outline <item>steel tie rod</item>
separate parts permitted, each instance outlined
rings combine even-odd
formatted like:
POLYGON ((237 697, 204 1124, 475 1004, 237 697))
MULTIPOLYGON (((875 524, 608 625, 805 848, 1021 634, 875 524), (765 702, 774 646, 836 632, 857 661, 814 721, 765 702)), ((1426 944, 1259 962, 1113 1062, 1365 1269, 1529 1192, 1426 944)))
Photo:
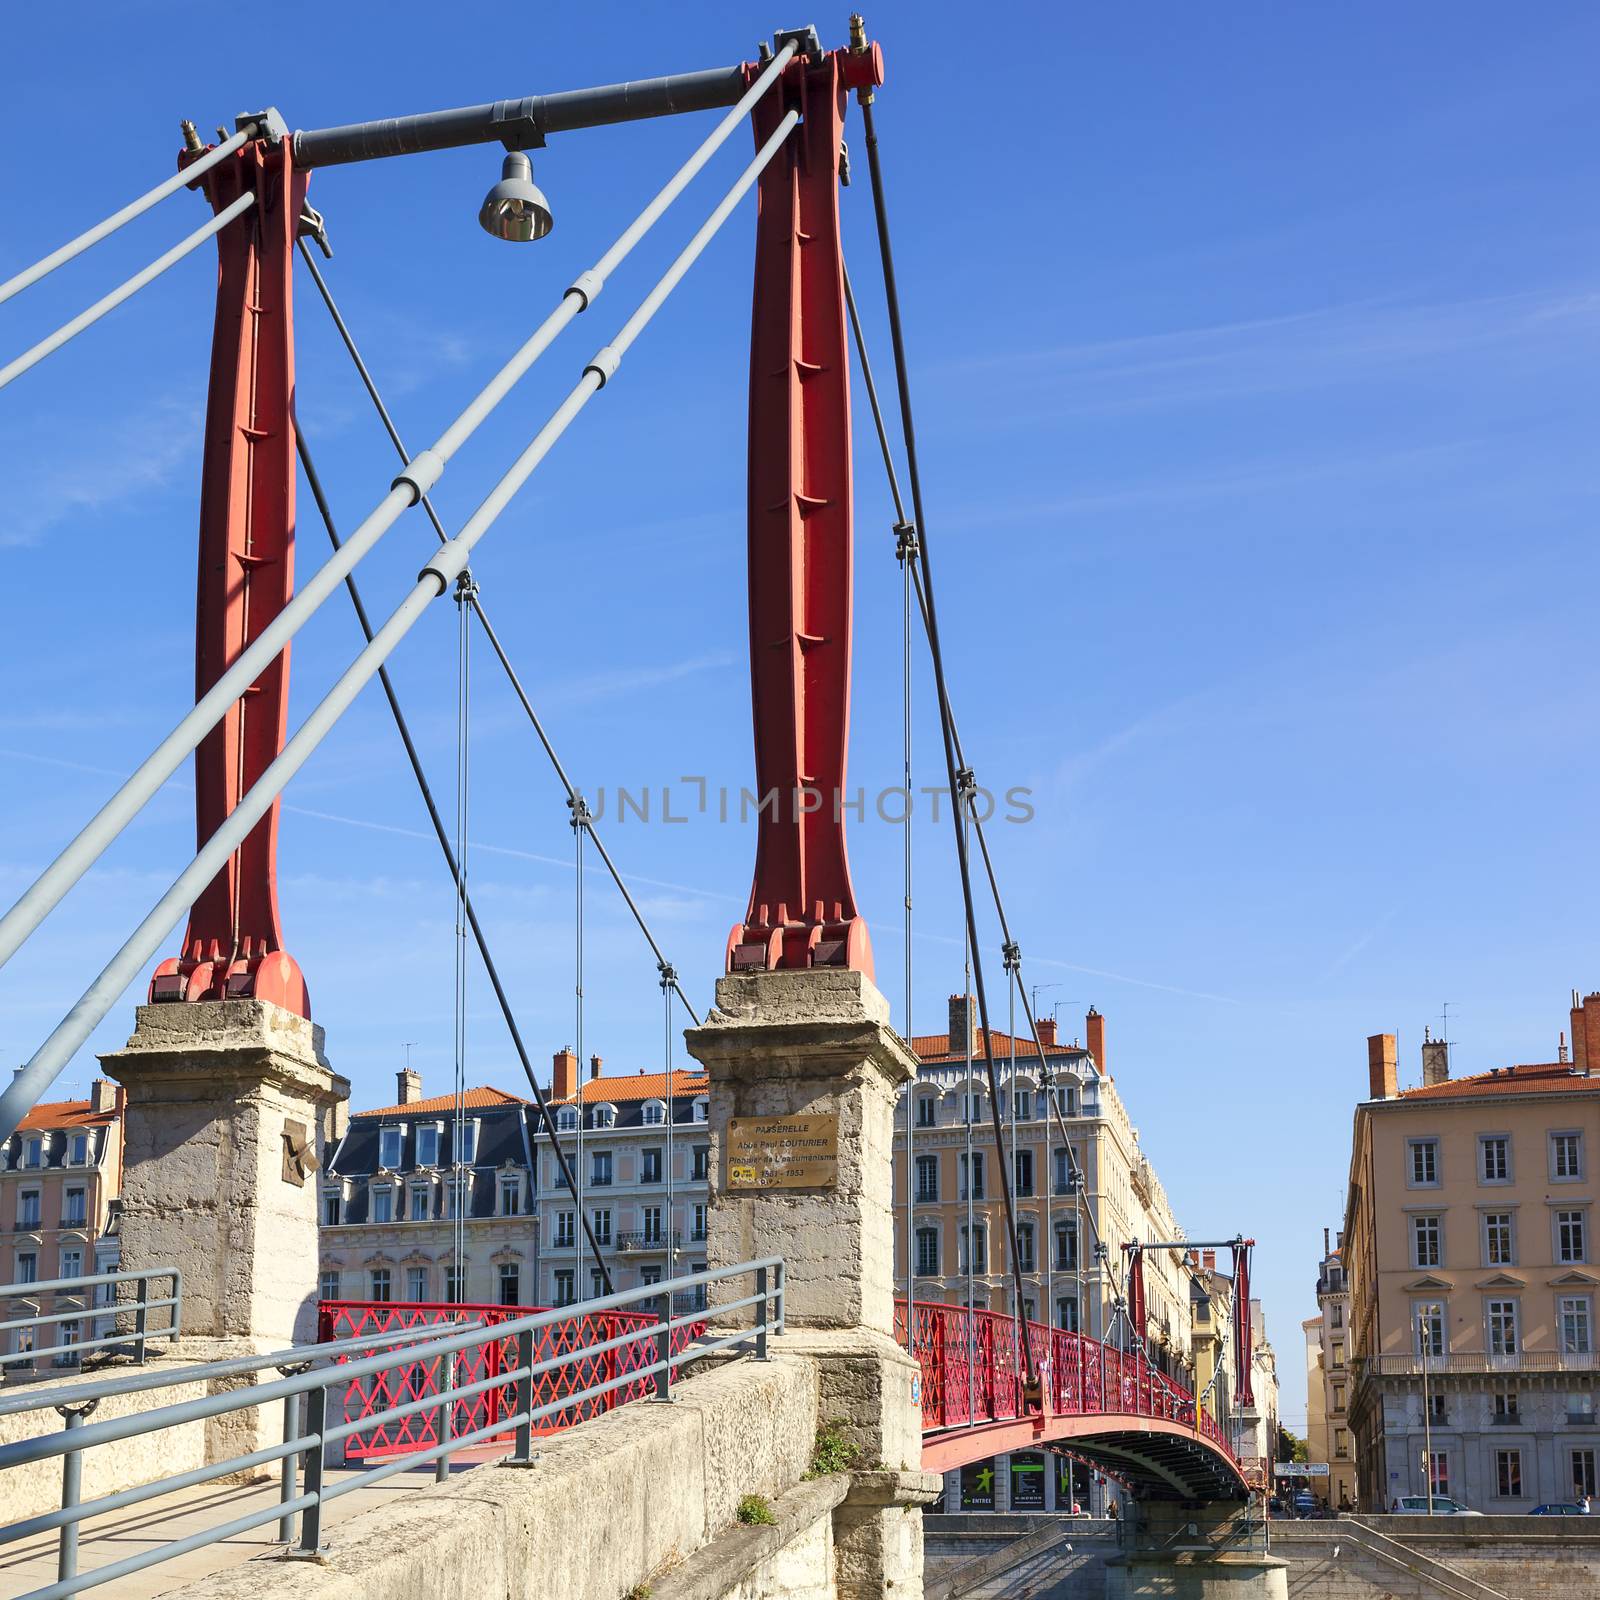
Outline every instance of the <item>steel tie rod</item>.
POLYGON ((432 601, 449 589, 470 559, 471 551, 588 402, 615 373, 622 358, 775 155, 799 120, 798 111, 788 111, 748 166, 614 337, 585 367, 577 384, 459 532, 435 553, 410 592, 169 889, 0 1096, 0 1139, 14 1131, 24 1112, 76 1052, 178 922, 187 907, 222 867, 432 601))
MULTIPOLYGON (((411 458, 361 353, 304 238, 299 240, 299 250, 385 430, 402 462, 408 464, 411 458)), ((569 807, 576 801, 578 792, 559 757, 545 727, 484 608, 476 588, 466 597, 566 794, 569 807)), ((659 970, 672 970, 645 919, 590 818, 587 833, 656 958, 659 970)), ((449 539, 428 495, 422 496, 421 504, 441 544, 449 539)), ((675 976, 671 980, 671 988, 696 1026, 701 1025, 699 1016, 675 976)))
POLYGON ((100 241, 178 190, 192 184, 197 178, 255 137, 259 126, 252 120, 242 127, 236 133, 141 196, 22 271, 0 284, 0 303, 4 302, 100 241))
MULTIPOLYGON (((732 132, 784 68, 796 47, 792 42, 781 49, 740 100, 590 270, 577 276, 557 307, 431 447, 418 455, 396 478, 388 494, 326 563, 314 574, 0 920, 0 966, 4 965, 152 796, 389 528, 437 482, 451 457, 557 337, 601 292, 607 275, 620 264, 732 132)), ((0 1128, 9 1133, 8 1121, 15 1084, 0 1099, 0 1128)))
POLYGON ((249 192, 241 195, 210 220, 86 309, 0 369, 0 389, 6 386, 128 299, 256 204, 256 193, 249 192))

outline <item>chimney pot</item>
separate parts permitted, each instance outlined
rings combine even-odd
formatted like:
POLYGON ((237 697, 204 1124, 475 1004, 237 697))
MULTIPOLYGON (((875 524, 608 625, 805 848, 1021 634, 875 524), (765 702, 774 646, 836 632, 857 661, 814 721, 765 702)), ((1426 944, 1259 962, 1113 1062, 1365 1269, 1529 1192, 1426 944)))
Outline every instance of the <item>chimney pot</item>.
POLYGON ((1041 1017, 1036 1019, 1036 1024, 1039 1044, 1046 1050, 1057 1048, 1057 1021, 1054 1017, 1047 1018, 1041 1017))
POLYGON ((1324 1235, 1324 1257, 1326 1258, 1330 1253, 1330 1231, 1328 1227, 1324 1227, 1323 1231, 1324 1235))
POLYGON ((1367 1040, 1369 1067, 1369 1099, 1392 1099, 1397 1093, 1397 1042, 1394 1034, 1369 1035, 1367 1040))
POLYGON ((1092 1004, 1086 1016, 1085 1040, 1086 1046, 1093 1058, 1101 1075, 1109 1075, 1105 1041, 1104 1018, 1092 1004))
POLYGON ((602 1060, 601 1056, 597 1054, 592 1054, 590 1060, 590 1076, 591 1080, 597 1080, 601 1077, 602 1060))
POLYGON ((397 1070, 397 1100, 399 1104, 406 1105, 420 1101, 423 1097, 422 1075, 416 1070, 408 1067, 397 1070))
POLYGON ((969 1048, 976 1049, 976 1031, 973 1000, 971 995, 952 995, 948 1001, 948 1018, 949 1048, 952 1054, 965 1054, 969 1048))

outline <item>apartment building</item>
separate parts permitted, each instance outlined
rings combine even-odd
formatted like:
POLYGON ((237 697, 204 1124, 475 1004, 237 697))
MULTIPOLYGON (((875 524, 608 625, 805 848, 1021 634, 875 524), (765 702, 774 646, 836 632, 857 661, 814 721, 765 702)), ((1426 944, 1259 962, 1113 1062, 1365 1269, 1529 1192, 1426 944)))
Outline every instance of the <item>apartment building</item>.
POLYGON ((353 1113, 323 1176, 321 1191, 319 1295, 322 1299, 532 1305, 536 1294, 539 1255, 528 1119, 532 1104, 515 1095, 486 1085, 466 1090, 459 1151, 457 1147, 454 1094, 424 1097, 421 1074, 405 1069, 397 1074, 397 1103, 353 1113), (456 1217, 463 1214, 464 1249, 458 1258, 456 1217))
MULTIPOLYGON (((1435 1490, 1485 1512, 1525 1512, 1538 1503, 1596 1493, 1600 1432, 1596 1411, 1595 1296, 1600 1283, 1593 1243, 1596 1143, 1600 1136, 1600 994, 1572 995, 1570 1060, 1563 1034, 1557 1061, 1511 1066, 1453 1079, 1446 1043, 1424 1036, 1420 1087, 1398 1088, 1396 1037, 1382 1033, 1368 1039, 1369 1097, 1356 1107, 1342 1256, 1349 1287, 1349 1418, 1361 1510, 1386 1510, 1398 1496, 1435 1490)), ((1337 1372, 1337 1330, 1328 1328, 1329 1376, 1337 1372)))
MULTIPOLYGON (((1117 1342, 1127 1343, 1127 1327, 1112 1314, 1125 1271, 1123 1242, 1182 1239, 1169 1202, 1107 1067, 1104 1016, 1090 1009, 1082 1042, 1060 1043, 1056 1022, 1040 1018, 1038 1030, 1074 1158, 1048 1108, 1035 1041, 990 1030, 1017 1224, 1017 1263, 1024 1281, 1022 1311, 1029 1318, 1099 1336, 1110 1326, 1117 1342), (1072 1183, 1073 1160, 1084 1178, 1081 1191, 1072 1183), (1096 1255, 1096 1238, 1107 1243, 1107 1259, 1096 1255)), ((960 1305, 1010 1312, 1013 1289, 982 1039, 971 997, 949 998, 946 1032, 911 1039, 919 1064, 916 1081, 902 1092, 894 1142, 897 1294, 905 1296, 909 1246, 916 1299, 960 1305)), ((1029 1510, 1104 1503, 1104 1487, 1030 1452, 1020 1465, 1006 1458, 951 1474, 946 1496, 949 1510, 1009 1509, 1015 1489, 1029 1510)), ((1150 1351, 1158 1365, 1187 1384, 1192 1381, 1189 1269, 1182 1251, 1160 1251, 1145 1256, 1150 1351)))
MULTIPOLYGON (((123 1156, 123 1090, 108 1080, 95 1079, 87 1099, 37 1104, 23 1119, 16 1132, 0 1146, 0 1285, 7 1286, 0 1320, 81 1310, 85 1318, 14 1330, 2 1355, 21 1355, 95 1335, 93 1309, 113 1299, 108 1287, 79 1293, 29 1293, 29 1284, 115 1271, 121 1254, 117 1231, 123 1156)), ((32 1371, 32 1362, 7 1362, 3 1371, 15 1377, 32 1371)), ((56 1367, 77 1366, 77 1357, 69 1354, 47 1358, 56 1367)))
MULTIPOLYGON (((551 1106, 564 1154, 581 1186, 582 1204, 616 1291, 705 1270, 709 1181, 708 1083, 702 1069, 606 1075, 600 1056, 591 1056, 588 1077, 580 1083, 578 1057, 569 1049, 554 1056, 551 1106)), ((604 1293, 604 1283, 577 1222, 577 1205, 562 1181, 549 1137, 536 1125, 533 1135, 539 1186, 542 1304, 558 1306, 604 1293)), ((683 1295, 680 1309, 704 1306, 703 1290, 683 1295)))
POLYGON ((1331 1246, 1326 1228, 1316 1284, 1318 1315, 1305 1321, 1308 1409, 1308 1459, 1328 1466, 1328 1476, 1311 1479, 1307 1486, 1333 1510, 1354 1509, 1357 1503, 1356 1473, 1349 1415, 1349 1403, 1352 1372, 1349 1362, 1349 1299, 1342 1254, 1343 1235, 1331 1246))

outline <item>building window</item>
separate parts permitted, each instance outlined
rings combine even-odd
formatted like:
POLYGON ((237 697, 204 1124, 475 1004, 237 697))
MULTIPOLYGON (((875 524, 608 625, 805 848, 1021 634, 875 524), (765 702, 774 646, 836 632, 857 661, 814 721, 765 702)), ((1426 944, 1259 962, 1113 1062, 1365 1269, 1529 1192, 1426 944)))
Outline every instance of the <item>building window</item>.
POLYGON ((87 1221, 86 1202, 86 1190, 80 1186, 68 1187, 65 1192, 62 1225, 68 1227, 84 1227, 87 1221))
POLYGON ((63 1248, 60 1257, 60 1269, 59 1276, 64 1279, 75 1279, 83 1274, 83 1253, 80 1247, 63 1248))
POLYGON ((1075 1297, 1059 1297, 1056 1302, 1056 1324, 1059 1329, 1071 1332, 1078 1332, 1078 1305, 1075 1297))
POLYGON ((648 1265, 640 1268, 640 1286, 647 1286, 659 1284, 662 1279, 662 1268, 655 1265, 648 1265))
POLYGON ((1329 1319, 1331 1328, 1343 1328, 1343 1305, 1335 1301, 1329 1308, 1329 1319))
POLYGON ((1582 1209, 1556 1211, 1556 1259, 1562 1263, 1581 1263, 1586 1261, 1586 1213, 1582 1209))
POLYGON ((383 1127, 380 1132, 379 1167, 392 1171, 398 1169, 401 1163, 402 1140, 403 1130, 399 1127, 383 1127))
POLYGON ((1594 1426, 1596 1418, 1595 1405, 1595 1393, 1591 1390, 1569 1391, 1566 1402, 1567 1420, 1569 1424, 1590 1427, 1594 1426))
POLYGON ((1346 1410, 1345 1401, 1345 1386, 1337 1383, 1332 1386, 1332 1403, 1331 1408, 1334 1413, 1342 1413, 1346 1410))
POLYGON ((424 1183, 413 1185, 409 1191, 409 1218, 414 1221, 429 1220, 433 1211, 431 1185, 424 1183))
POLYGON ((938 1158, 930 1153, 916 1156, 916 1175, 915 1196, 917 1203, 927 1203, 936 1202, 939 1197, 938 1172, 938 1158))
POLYGON ((924 1276, 935 1276, 939 1274, 939 1231, 931 1226, 917 1229, 916 1235, 917 1257, 917 1274, 924 1276))
POLYGON ((1491 1421, 1497 1425, 1507 1425, 1516 1423, 1520 1417, 1518 1394, 1515 1390, 1495 1392, 1492 1397, 1491 1421))
POLYGON ((963 1224, 960 1230, 961 1246, 960 1271, 964 1273, 987 1274, 986 1232, 981 1225, 975 1225, 970 1232, 963 1224))
POLYGON ((1505 1184, 1511 1181, 1510 1137, 1506 1135, 1497 1134, 1479 1136, 1480 1167, 1480 1181, 1485 1184, 1505 1184))
POLYGON ((18 1252, 16 1259, 16 1283, 20 1285, 38 1282, 37 1257, 36 1252, 18 1252))
POLYGON ((931 1128, 936 1125, 937 1097, 930 1095, 920 1095, 916 1101, 915 1125, 919 1128, 931 1128))
POLYGON ((554 1300, 557 1307, 571 1306, 575 1301, 575 1274, 571 1268, 558 1269, 553 1273, 554 1287, 554 1300))
POLYGON ((965 1123, 975 1125, 985 1120, 986 1116, 984 1097, 981 1093, 969 1093, 963 1097, 963 1117, 965 1123))
POLYGON ((1429 1491, 1435 1496, 1449 1496, 1449 1476, 1448 1453, 1443 1451, 1431 1452, 1428 1463, 1429 1491))
POLYGON ((1069 1150, 1063 1147, 1055 1150, 1053 1157, 1053 1191, 1056 1196, 1067 1196, 1074 1193, 1073 1172, 1073 1164, 1069 1150))
POLYGON ((1501 1498, 1522 1498, 1522 1464, 1521 1451, 1517 1449, 1502 1449, 1496 1451, 1496 1495, 1501 1498))
POLYGON ((86 1134, 80 1133, 72 1136, 70 1143, 70 1152, 69 1159, 71 1164, 79 1166, 86 1165, 88 1161, 88 1138, 86 1134))
POLYGON ((459 1164, 469 1166, 475 1164, 476 1159, 478 1132, 478 1123, 474 1120, 465 1122, 461 1128, 460 1151, 457 1160, 459 1164))
POLYGON ((576 1131, 578 1123, 577 1109, 569 1106, 560 1109, 557 1115, 557 1126, 559 1131, 576 1131))
POLYGON ((1550 1149, 1550 1174, 1553 1181, 1579 1181, 1583 1176, 1582 1134, 1576 1131, 1552 1132, 1549 1137, 1550 1149))
POLYGON ((963 1200, 969 1198, 968 1172, 970 1167, 971 1178, 970 1187, 970 1198, 985 1199, 985 1172, 984 1151, 973 1151, 970 1156, 964 1152, 959 1156, 960 1187, 959 1198, 963 1200))
POLYGON ((656 1184, 663 1182, 663 1168, 662 1151, 659 1147, 645 1148, 641 1154, 641 1163, 640 1182, 656 1184))
POLYGON ((643 1109, 643 1123, 647 1125, 662 1125, 665 1120, 665 1106, 659 1102, 652 1101, 646 1103, 643 1109))
POLYGON ((1511 1299, 1492 1299, 1487 1302, 1487 1318, 1489 1353, 1494 1356, 1511 1356, 1517 1354, 1519 1347, 1518 1322, 1518 1303, 1511 1299))
POLYGON ((1019 1197, 1031 1196, 1034 1192, 1033 1179, 1034 1156, 1032 1150, 1020 1149, 1015 1152, 1015 1179, 1014 1194, 1019 1197))
POLYGON ((1559 1301, 1558 1311, 1562 1352, 1568 1354, 1587 1354, 1593 1351, 1592 1326, 1592 1302, 1590 1296, 1562 1296, 1559 1301))
POLYGON ((499 1304, 503 1307, 513 1307, 519 1305, 520 1275, 519 1265, 514 1262, 503 1262, 498 1265, 498 1278, 499 1304))
POLYGON ((388 1302, 391 1298, 391 1274, 389 1268, 373 1268, 370 1272, 370 1299, 376 1302, 388 1302))
POLYGON ((31 1138, 25 1144, 23 1164, 25 1168, 35 1169, 43 1166, 43 1144, 41 1138, 31 1138))
POLYGON ((609 1246, 613 1243, 612 1230, 612 1212, 610 1207, 595 1209, 591 1214, 591 1221, 596 1243, 603 1246, 609 1246))
POLYGON ((662 1207, 658 1205, 642 1207, 642 1238, 644 1243, 660 1245, 663 1241, 663 1214, 662 1207))
POLYGON ((341 1299, 341 1273, 337 1268, 322 1270, 319 1279, 319 1296, 322 1300, 335 1301, 341 1299))
POLYGON ((507 1216, 516 1216, 521 1214, 522 1182, 520 1176, 509 1176, 501 1178, 500 1187, 500 1202, 501 1214, 507 1216))
POLYGON ((323 1194, 323 1223, 327 1226, 339 1226, 342 1222, 342 1195, 336 1191, 330 1191, 323 1194))
POLYGON ((1345 1460, 1349 1459, 1348 1433, 1347 1429, 1341 1426, 1334 1429, 1334 1454, 1336 1459, 1345 1460))
POLYGON ((1408 1140, 1409 1177, 1408 1182, 1410 1187, 1437 1187, 1439 1183, 1439 1149, 1438 1140, 1434 1138, 1408 1140))
POLYGON ((450 1263, 445 1270, 445 1300, 447 1304, 460 1305, 464 1299, 463 1276, 462 1268, 450 1263))
POLYGON ((602 1105, 593 1109, 591 1113, 591 1127, 603 1129, 609 1129, 615 1126, 616 1118, 616 1112, 614 1107, 610 1105, 602 1105))
POLYGON ((425 1266, 413 1265, 406 1269, 406 1297, 409 1302, 416 1303, 426 1302, 428 1295, 428 1270, 425 1266))
POLYGON ((692 1154, 691 1181, 704 1182, 708 1180, 709 1172, 709 1145, 698 1145, 693 1147, 692 1154))
POLYGON ((1485 1266, 1510 1266, 1515 1264, 1514 1255, 1513 1214, 1509 1212, 1488 1212, 1483 1214, 1484 1244, 1483 1258, 1485 1266))
POLYGON ((1030 1223, 1017 1224, 1017 1269, 1025 1273, 1031 1273, 1036 1270, 1035 1253, 1035 1232, 1034 1225, 1030 1223))
POLYGON ((697 1099, 693 1105, 693 1121, 697 1123, 705 1123, 708 1118, 708 1102, 704 1099, 697 1099))
POLYGON ((591 1157, 591 1185, 596 1186, 610 1186, 613 1181, 613 1159, 611 1151, 594 1151, 591 1157))
MULTIPOLYGON (((605 1274, 598 1268, 590 1268, 590 1280, 591 1298, 599 1298, 604 1295, 606 1291, 605 1274)), ((659 1281, 659 1268, 658 1276, 656 1281, 659 1281)))
POLYGON ((1342 1370, 1345 1364, 1344 1357, 1344 1344, 1342 1340, 1334 1340, 1331 1345, 1331 1358, 1330 1365, 1333 1370, 1342 1370))
POLYGON ((554 1243, 554 1248, 572 1248, 575 1241, 575 1215, 571 1210, 557 1211, 555 1220, 556 1224, 554 1243))
POLYGON ((375 1223, 391 1223, 394 1219, 394 1188, 386 1183, 372 1185, 370 1190, 371 1206, 371 1221, 375 1223))
POLYGON ((1413 1267, 1438 1267, 1441 1263, 1441 1243, 1442 1221, 1438 1214, 1412 1216, 1413 1267))
POLYGON ((704 1242, 707 1238, 707 1206, 703 1203, 695 1203, 692 1208, 691 1242, 704 1242))
POLYGON ((1447 1420, 1447 1398, 1445 1394, 1436 1390, 1429 1395, 1428 1410, 1432 1423, 1436 1426, 1443 1426, 1447 1420))
POLYGON ((34 1230, 39 1228, 41 1220, 41 1197, 38 1189, 20 1191, 18 1199, 17 1228, 23 1230, 34 1230))
POLYGON ((1057 1221, 1054 1226, 1055 1250, 1054 1271, 1076 1271, 1078 1266, 1077 1231, 1076 1222, 1072 1220, 1057 1221))
POLYGON ((438 1124, 422 1124, 416 1128, 416 1165, 420 1167, 436 1167, 439 1161, 440 1137, 441 1130, 438 1124))
POLYGON ((1032 1091, 1027 1088, 1019 1088, 1014 1091, 1014 1104, 1013 1108, 1015 1119, 1019 1121, 1032 1120, 1033 1114, 1032 1091))
POLYGON ((1416 1348, 1418 1356, 1431 1357, 1443 1356, 1445 1347, 1444 1308, 1442 1303, 1435 1301, 1413 1303, 1413 1325, 1416 1331, 1416 1348))
POLYGON ((1571 1477, 1575 1499, 1595 1498, 1600 1491, 1597 1487, 1596 1466, 1596 1451, 1592 1448, 1585 1447, 1570 1450, 1571 1477))

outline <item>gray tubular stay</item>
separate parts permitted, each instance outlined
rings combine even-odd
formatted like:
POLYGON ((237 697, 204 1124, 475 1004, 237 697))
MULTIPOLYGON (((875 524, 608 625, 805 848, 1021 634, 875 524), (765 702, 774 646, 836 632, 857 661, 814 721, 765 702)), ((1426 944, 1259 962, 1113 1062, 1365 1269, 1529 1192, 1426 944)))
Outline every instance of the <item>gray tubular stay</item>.
POLYGON ((191 185, 196 179, 254 137, 258 128, 253 121, 157 186, 0 285, 0 304, 27 288, 180 189, 191 185))
POLYGON ((132 296, 255 204, 255 194, 251 192, 239 196, 209 221, 85 310, 0 369, 0 389, 4 387, 132 296))
POLYGON ((13 1081, 0 1100, 0 1137, 6 1137, 20 1119, 29 1093, 42 1091, 84 1042, 177 923, 186 908, 222 867, 434 598, 450 589, 470 559, 471 551, 584 406, 616 370, 620 360, 783 143, 799 118, 790 110, 715 209, 617 333, 591 360, 574 388, 456 536, 441 546, 423 569, 416 584, 342 676, 13 1081))
MULTIPOLYGON (((0 920, 0 966, 4 965, 114 839, 396 520, 436 483, 448 460, 562 331, 600 293, 607 275, 625 258, 727 138, 769 86, 793 52, 787 45, 679 170, 588 272, 581 274, 555 310, 432 447, 414 458, 382 501, 335 554, 302 585, 292 599, 0 920)), ((10 1136, 22 1114, 48 1086, 49 1079, 24 1074, 0 1094, 0 1138, 10 1136)))

